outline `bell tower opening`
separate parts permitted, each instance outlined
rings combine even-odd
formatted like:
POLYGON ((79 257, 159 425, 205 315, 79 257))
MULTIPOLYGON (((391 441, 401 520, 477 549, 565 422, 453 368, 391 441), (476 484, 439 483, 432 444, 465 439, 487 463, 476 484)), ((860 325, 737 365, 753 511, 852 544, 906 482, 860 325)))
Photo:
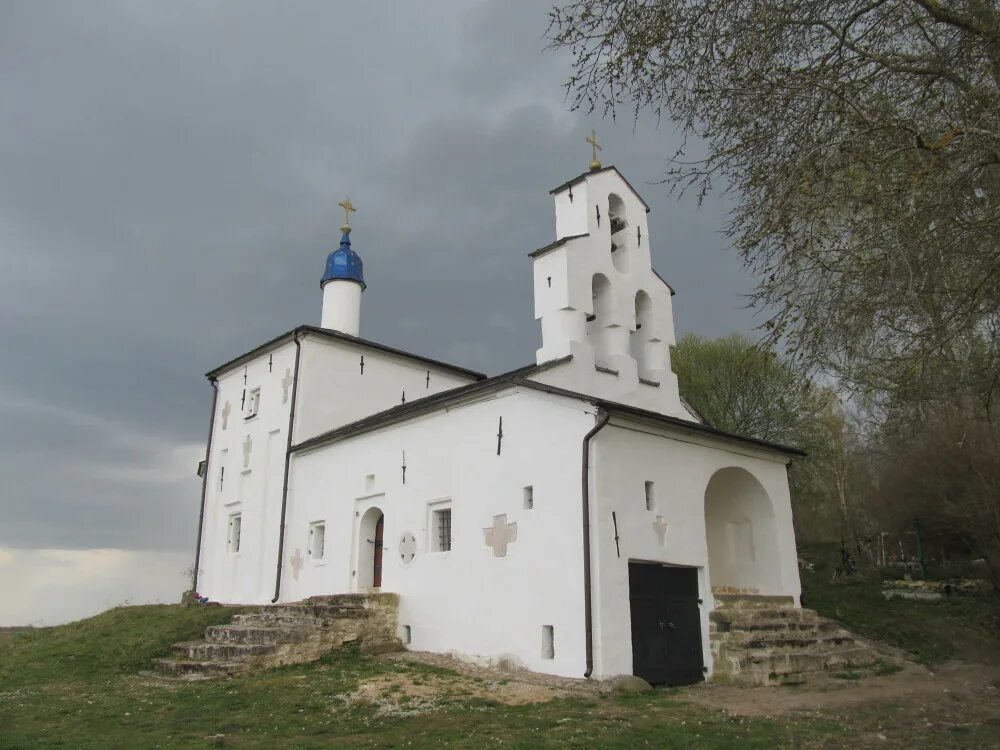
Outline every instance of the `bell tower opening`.
POLYGON ((610 229, 610 252, 615 269, 623 273, 627 273, 629 269, 627 250, 628 235, 627 231, 628 225, 624 202, 618 194, 611 193, 608 199, 608 213, 610 229))
POLYGON ((651 378, 650 350, 651 344, 650 339, 653 334, 652 327, 652 302, 650 297, 645 291, 641 290, 636 293, 634 302, 635 310, 635 328, 630 333, 630 352, 637 365, 637 371, 640 378, 651 378))

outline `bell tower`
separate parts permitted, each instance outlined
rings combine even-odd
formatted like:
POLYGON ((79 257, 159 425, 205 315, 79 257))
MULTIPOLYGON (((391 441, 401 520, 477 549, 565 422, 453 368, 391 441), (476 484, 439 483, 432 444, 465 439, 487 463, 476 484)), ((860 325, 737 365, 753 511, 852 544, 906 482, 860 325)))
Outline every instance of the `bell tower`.
POLYGON ((542 345, 535 355, 538 365, 564 360, 534 376, 539 381, 657 412, 690 419, 692 415, 681 405, 676 378, 670 367, 670 346, 675 343, 671 287, 652 269, 647 215, 649 207, 615 166, 603 167, 596 157, 600 147, 593 135, 587 139, 593 150, 588 171, 552 190, 556 212, 556 241, 530 254, 533 260, 535 318, 541 322, 542 345))

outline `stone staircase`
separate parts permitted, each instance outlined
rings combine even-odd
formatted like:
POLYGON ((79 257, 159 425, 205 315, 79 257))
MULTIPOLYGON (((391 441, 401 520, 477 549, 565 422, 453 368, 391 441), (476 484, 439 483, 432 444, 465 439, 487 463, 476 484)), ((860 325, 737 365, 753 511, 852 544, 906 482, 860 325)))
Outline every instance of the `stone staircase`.
POLYGON ((796 608, 791 597, 715 595, 716 609, 710 613, 710 637, 715 669, 714 680, 746 685, 792 685, 821 679, 831 672, 855 672, 873 669, 880 660, 880 655, 871 647, 838 625, 835 621, 820 617, 814 610, 796 608))
POLYGON ((396 634, 398 595, 396 594, 349 594, 315 597, 302 602, 262 607, 258 612, 234 615, 232 623, 207 627, 203 641, 175 643, 171 648, 175 656, 154 660, 154 667, 162 674, 192 678, 230 675, 245 671, 313 661, 347 644, 358 644, 363 653, 381 653, 402 648, 396 634))

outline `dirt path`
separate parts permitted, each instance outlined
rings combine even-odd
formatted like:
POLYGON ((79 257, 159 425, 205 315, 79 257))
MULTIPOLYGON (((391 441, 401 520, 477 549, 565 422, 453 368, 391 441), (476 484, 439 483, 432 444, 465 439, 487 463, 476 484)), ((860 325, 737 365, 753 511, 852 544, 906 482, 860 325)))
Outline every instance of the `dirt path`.
POLYGON ((912 665, 893 675, 867 677, 856 681, 829 679, 820 684, 795 687, 767 687, 751 688, 706 684, 680 690, 679 697, 690 702, 745 716, 774 716, 796 711, 837 710, 854 707, 869 707, 877 703, 891 703, 919 707, 942 701, 965 705, 975 704, 1000 717, 1000 667, 953 662, 932 671, 912 665))

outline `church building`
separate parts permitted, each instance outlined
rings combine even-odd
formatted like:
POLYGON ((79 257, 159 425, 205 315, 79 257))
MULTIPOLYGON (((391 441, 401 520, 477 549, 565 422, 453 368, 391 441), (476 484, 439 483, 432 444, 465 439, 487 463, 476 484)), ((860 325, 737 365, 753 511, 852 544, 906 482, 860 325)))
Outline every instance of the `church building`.
POLYGON ((399 594, 398 636, 409 649, 449 653, 482 663, 506 661, 534 671, 570 677, 638 674, 654 682, 693 682, 711 674, 710 613, 725 596, 776 597, 798 608, 800 587, 786 467, 799 451, 714 429, 683 401, 670 362, 675 339, 671 286, 652 268, 646 203, 615 167, 600 167, 596 153, 590 170, 553 189, 556 240, 530 253, 535 313, 543 337, 535 363, 494 377, 360 338, 361 304, 366 285, 362 243, 352 247, 349 200, 340 245, 328 255, 323 276, 320 326, 302 325, 207 373, 215 393, 204 474, 195 571, 195 590, 214 601, 235 604, 289 603, 319 595, 376 591, 399 594))

